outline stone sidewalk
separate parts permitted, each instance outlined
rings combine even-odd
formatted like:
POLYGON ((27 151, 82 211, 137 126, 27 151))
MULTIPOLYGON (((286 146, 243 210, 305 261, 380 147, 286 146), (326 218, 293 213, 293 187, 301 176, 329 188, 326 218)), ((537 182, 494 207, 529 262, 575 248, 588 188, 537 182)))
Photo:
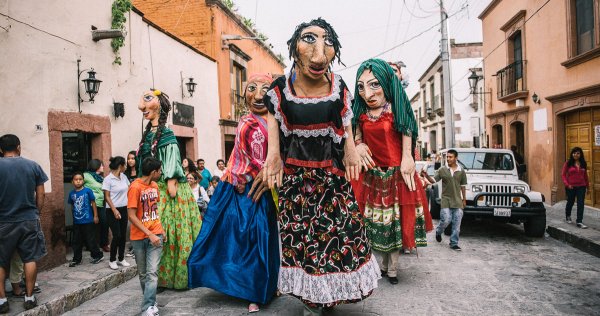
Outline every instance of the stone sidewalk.
MULTIPOLYGON (((22 314, 23 315, 60 315, 100 295, 105 292, 122 284, 136 276, 137 270, 133 258, 126 258, 133 266, 112 271, 108 266, 108 253, 103 261, 95 265, 89 263, 89 254, 84 253, 83 264, 73 268, 69 268, 67 263, 48 271, 38 273, 38 282, 43 292, 36 295, 39 306, 34 309, 24 312, 22 298, 9 298, 10 306, 10 315, 22 314)), ((584 214, 584 223, 590 227, 586 229, 578 229, 575 224, 567 224, 564 220, 564 209, 566 202, 562 201, 552 206, 547 206, 547 232, 551 237, 565 242, 579 249, 600 258, 600 210, 586 207, 584 214)), ((572 219, 574 219, 576 211, 574 207, 572 219)))
POLYGON ((547 206, 546 214, 547 222, 547 233, 552 237, 556 239, 567 243, 574 247, 597 257, 600 257, 600 210, 595 208, 585 206, 583 223, 589 227, 586 229, 580 229, 575 225, 576 213, 576 206, 573 207, 571 217, 573 220, 573 224, 567 224, 565 221, 565 209, 566 201, 561 201, 552 206, 547 206))

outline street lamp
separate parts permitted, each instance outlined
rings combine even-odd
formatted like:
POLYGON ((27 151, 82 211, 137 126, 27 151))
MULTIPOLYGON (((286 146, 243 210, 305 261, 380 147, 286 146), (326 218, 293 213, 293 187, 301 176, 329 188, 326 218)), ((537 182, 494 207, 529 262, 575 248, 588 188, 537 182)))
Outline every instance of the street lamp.
POLYGON ((470 94, 474 95, 479 94, 491 94, 491 92, 478 92, 476 91, 478 82, 483 77, 479 75, 478 75, 475 70, 471 70, 471 74, 468 78, 469 85, 470 89, 470 94))
POLYGON ((87 101, 82 99, 80 91, 80 86, 79 81, 82 73, 87 70, 80 71, 80 64, 81 60, 77 58, 77 70, 78 100, 78 105, 79 113, 82 113, 80 106, 82 102, 87 102, 94 103, 94 96, 98 93, 100 84, 102 81, 95 77, 96 73, 92 67, 88 72, 88 78, 81 80, 84 84, 86 93, 91 97, 87 101))
POLYGON ((194 79, 191 76, 189 79, 189 82, 185 83, 186 87, 187 85, 187 90, 190 95, 190 97, 192 97, 194 92, 195 92, 195 88, 197 84, 198 83, 193 82, 194 79))

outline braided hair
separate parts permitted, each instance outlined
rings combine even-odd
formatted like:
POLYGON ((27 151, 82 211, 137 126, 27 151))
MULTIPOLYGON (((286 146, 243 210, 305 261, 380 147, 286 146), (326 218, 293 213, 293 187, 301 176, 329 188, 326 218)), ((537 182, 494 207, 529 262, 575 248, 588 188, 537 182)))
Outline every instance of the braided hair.
MULTIPOLYGON (((171 106, 168 95, 156 89, 150 89, 159 100, 160 104, 160 111, 157 130, 153 138, 151 145, 151 156, 153 157, 156 155, 158 144, 164 129, 166 126, 168 115, 171 109, 171 106)), ((152 123, 153 122, 149 121, 146 126, 139 145, 138 150, 138 156, 139 154, 147 135, 150 131, 152 127, 152 123)))
MULTIPOLYGON (((291 38, 287 42, 288 47, 289 51, 289 58, 292 60, 299 57, 297 49, 297 43, 300 38, 301 32, 306 28, 310 26, 316 26, 320 27, 325 30, 328 35, 331 39, 333 43, 333 47, 335 52, 335 55, 328 66, 330 69, 330 65, 337 59, 339 64, 346 65, 341 61, 340 54, 340 48, 342 47, 339 41, 337 34, 331 25, 323 19, 319 17, 319 18, 311 20, 310 22, 304 22, 297 26, 291 38)), ((292 66, 292 71, 295 67, 295 60, 292 66)))

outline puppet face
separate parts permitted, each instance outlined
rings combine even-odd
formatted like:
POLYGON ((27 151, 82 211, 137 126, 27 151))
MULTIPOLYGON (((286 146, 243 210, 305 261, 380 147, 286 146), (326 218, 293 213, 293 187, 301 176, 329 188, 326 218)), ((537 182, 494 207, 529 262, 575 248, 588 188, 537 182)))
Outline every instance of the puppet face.
MULTIPOLYGON (((158 98, 153 91, 149 90, 144 93, 137 108, 143 113, 144 119, 152 121, 158 120, 160 113, 160 102, 158 98)), ((155 125, 157 124, 152 124, 155 125)))
POLYGON ((297 44, 297 56, 295 60, 298 67, 298 72, 311 79, 321 79, 335 56, 334 45, 330 35, 322 28, 318 26, 309 26, 302 31, 297 44))
POLYGON ((373 74, 371 70, 366 69, 359 78, 357 82, 357 86, 360 96, 365 102, 369 108, 378 108, 384 105, 387 101, 384 94, 384 90, 378 80, 373 74))
POLYGON ((250 81, 247 85, 245 92, 245 100, 246 104, 251 112, 257 115, 267 115, 267 108, 263 102, 263 98, 266 92, 268 91, 270 84, 268 81, 260 78, 250 81))

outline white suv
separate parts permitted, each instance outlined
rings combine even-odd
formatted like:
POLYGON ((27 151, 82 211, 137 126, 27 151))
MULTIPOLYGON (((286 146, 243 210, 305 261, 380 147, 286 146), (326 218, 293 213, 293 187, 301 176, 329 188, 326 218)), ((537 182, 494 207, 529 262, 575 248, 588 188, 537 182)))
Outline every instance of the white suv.
MULTIPOLYGON (((523 223, 526 236, 543 237, 546 227, 546 216, 544 204, 545 198, 541 193, 530 190, 529 185, 519 179, 515 160, 511 151, 506 149, 464 148, 454 148, 458 153, 458 164, 465 170, 467 177, 466 197, 467 205, 463 212, 465 216, 494 218, 501 221, 513 223, 523 223)), ((429 200, 431 216, 439 219, 441 194, 441 180, 433 185, 429 200)), ((447 149, 440 152, 442 156, 442 161, 445 165, 447 149)))

